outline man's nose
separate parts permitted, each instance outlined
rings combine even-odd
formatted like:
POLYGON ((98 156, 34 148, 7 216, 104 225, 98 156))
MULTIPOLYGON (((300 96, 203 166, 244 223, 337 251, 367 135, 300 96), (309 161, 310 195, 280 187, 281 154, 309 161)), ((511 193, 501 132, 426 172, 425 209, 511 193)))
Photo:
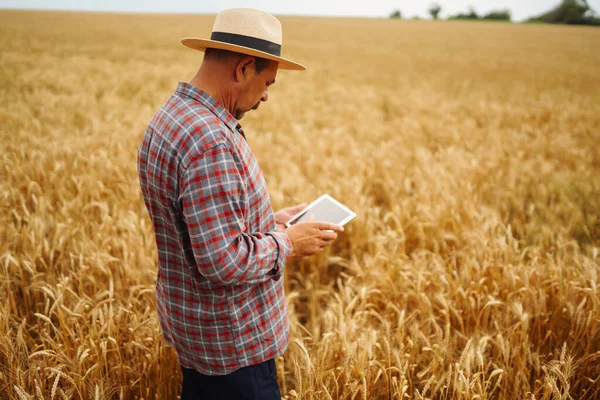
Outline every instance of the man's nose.
POLYGON ((261 96, 261 101, 266 102, 268 99, 268 89, 266 89, 263 93, 262 98, 261 96))

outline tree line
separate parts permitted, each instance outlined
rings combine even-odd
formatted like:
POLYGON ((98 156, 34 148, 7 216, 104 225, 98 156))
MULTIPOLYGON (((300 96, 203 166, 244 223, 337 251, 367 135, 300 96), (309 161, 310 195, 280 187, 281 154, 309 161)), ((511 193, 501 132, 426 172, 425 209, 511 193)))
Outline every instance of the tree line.
MULTIPOLYGON (((562 0, 561 3, 552 9, 540 15, 529 18, 525 22, 564 24, 589 25, 600 26, 600 18, 597 17, 595 11, 591 8, 586 0, 562 0)), ((512 21, 511 11, 507 9, 494 10, 486 14, 480 15, 476 12, 474 8, 470 7, 467 12, 449 16, 447 19, 452 20, 478 20, 501 21, 512 21)), ((438 3, 433 3, 427 10, 432 19, 438 20, 443 7, 438 3)), ((402 18, 402 14, 400 10, 396 10, 390 14, 390 18, 402 18)))

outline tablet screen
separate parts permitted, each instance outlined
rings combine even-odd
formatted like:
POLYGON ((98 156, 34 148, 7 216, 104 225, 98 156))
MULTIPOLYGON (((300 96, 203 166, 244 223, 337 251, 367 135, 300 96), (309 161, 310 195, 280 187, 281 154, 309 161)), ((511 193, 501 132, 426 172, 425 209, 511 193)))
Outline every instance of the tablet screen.
POLYGON ((311 221, 327 222, 337 224, 342 224, 347 222, 355 216, 355 214, 346 210, 331 199, 327 197, 324 197, 311 207, 309 206, 307 211, 298 218, 291 222, 294 223, 307 221, 311 221))

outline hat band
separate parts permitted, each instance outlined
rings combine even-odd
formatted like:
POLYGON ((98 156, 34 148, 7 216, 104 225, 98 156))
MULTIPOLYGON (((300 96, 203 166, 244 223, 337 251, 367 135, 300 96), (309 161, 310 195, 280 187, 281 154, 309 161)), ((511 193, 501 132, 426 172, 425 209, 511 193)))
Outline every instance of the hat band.
POLYGON ((248 36, 223 32, 212 32, 211 36, 211 40, 237 45, 250 48, 271 54, 272 55, 279 57, 281 53, 281 45, 266 40, 248 36))

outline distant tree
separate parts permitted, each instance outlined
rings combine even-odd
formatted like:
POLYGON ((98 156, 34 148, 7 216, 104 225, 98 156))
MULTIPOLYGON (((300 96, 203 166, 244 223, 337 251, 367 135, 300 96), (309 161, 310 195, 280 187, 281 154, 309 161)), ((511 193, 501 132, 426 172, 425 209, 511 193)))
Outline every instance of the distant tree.
POLYGON ((429 7, 428 11, 431 16, 434 20, 437 20, 438 18, 439 13, 440 13, 442 8, 441 7, 438 3, 434 3, 429 7))
POLYGON ((546 13, 530 19, 528 21, 552 23, 557 24, 597 25, 600 25, 600 18, 597 18, 593 9, 588 4, 587 0, 563 0, 562 3, 546 13))
POLYGON ((507 9, 503 9, 505 10, 494 10, 487 14, 483 16, 483 19, 488 20, 509 21, 511 21, 511 11, 507 9))
POLYGON ((400 19, 402 18, 402 14, 400 10, 398 9, 397 9, 391 13, 389 17, 389 18, 400 19))
POLYGON ((479 17, 474 8, 473 7, 469 7, 469 14, 467 16, 468 19, 478 19, 479 17))
POLYGON ((473 7, 470 7, 468 13, 460 13, 453 16, 450 16, 449 19, 464 20, 476 20, 480 18, 473 7))

